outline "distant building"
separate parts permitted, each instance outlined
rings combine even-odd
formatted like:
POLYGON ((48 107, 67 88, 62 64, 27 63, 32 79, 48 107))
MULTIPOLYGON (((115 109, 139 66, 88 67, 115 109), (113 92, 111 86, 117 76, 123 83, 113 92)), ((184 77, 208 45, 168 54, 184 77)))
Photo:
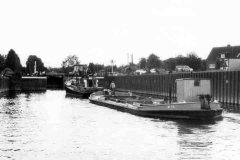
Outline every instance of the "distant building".
POLYGON ((214 70, 218 69, 225 70, 240 70, 240 46, 233 46, 227 45, 229 46, 221 47, 216 47, 212 48, 212 49, 206 60, 206 65, 207 70, 214 70))

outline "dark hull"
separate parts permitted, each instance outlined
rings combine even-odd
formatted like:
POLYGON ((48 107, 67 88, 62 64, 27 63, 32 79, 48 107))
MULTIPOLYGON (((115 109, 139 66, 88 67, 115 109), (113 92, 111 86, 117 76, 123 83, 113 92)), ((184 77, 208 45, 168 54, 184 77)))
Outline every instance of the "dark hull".
POLYGON ((209 120, 221 118, 222 112, 223 111, 222 109, 214 110, 200 110, 196 111, 192 110, 187 110, 183 111, 179 110, 174 110, 176 111, 171 110, 165 111, 167 110, 149 111, 142 111, 129 108, 122 107, 117 105, 106 103, 104 103, 104 102, 91 99, 90 98, 90 102, 97 105, 104 106, 109 108, 118 110, 123 112, 127 112, 132 114, 145 117, 162 118, 166 118, 185 119, 192 119, 209 120))
POLYGON ((73 90, 71 87, 67 87, 66 85, 65 89, 67 94, 70 96, 78 97, 83 98, 87 98, 91 95, 90 94, 94 92, 95 91, 79 91, 73 90))

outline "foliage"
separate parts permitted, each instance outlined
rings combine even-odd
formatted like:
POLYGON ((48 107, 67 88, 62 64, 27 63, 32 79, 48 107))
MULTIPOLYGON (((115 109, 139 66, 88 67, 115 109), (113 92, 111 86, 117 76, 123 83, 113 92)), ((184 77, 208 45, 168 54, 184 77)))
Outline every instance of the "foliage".
POLYGON ((35 55, 30 55, 27 60, 26 65, 26 73, 30 74, 34 73, 34 69, 35 63, 36 61, 36 68, 37 72, 42 72, 47 70, 47 69, 44 65, 44 64, 41 59, 42 58, 39 58, 35 55))
POLYGON ((126 66, 122 66, 124 65, 121 66, 116 68, 116 71, 119 73, 124 73, 125 71, 126 66))
MULTIPOLYGON (((104 65, 96 64, 95 64, 91 62, 90 62, 88 66, 88 69, 92 72, 90 73, 96 74, 94 73, 99 73, 99 71, 104 69, 104 65)), ((109 69, 108 67, 107 69, 109 69)), ((115 67, 116 67, 116 66, 115 65, 115 67)), ((115 68, 114 67, 114 69, 115 69, 115 68)))
POLYGON ((104 65, 98 64, 94 64, 95 71, 98 73, 99 71, 104 69, 104 65))
POLYGON ((170 58, 164 61, 164 68, 170 71, 171 70, 175 70, 176 65, 187 65, 192 68, 193 68, 194 71, 205 70, 206 70, 206 61, 205 61, 198 57, 196 53, 195 52, 191 52, 186 55, 188 56, 178 55, 178 56, 174 58, 170 58))
POLYGON ((156 55, 152 53, 152 55, 151 53, 147 59, 147 67, 148 69, 159 68, 162 66, 162 63, 159 57, 156 55))
POLYGON ((69 74, 71 71, 72 73, 74 69, 73 65, 72 67, 68 67, 64 68, 64 67, 61 68, 62 72, 62 73, 69 74))
POLYGON ((22 77, 21 72, 13 72, 10 78, 10 90, 21 90, 21 84, 22 80, 21 82, 22 77))
POLYGON ((199 70, 203 71, 206 71, 207 67, 206 69, 207 63, 207 61, 205 59, 201 61, 201 69, 199 70))
POLYGON ((139 62, 139 68, 141 69, 145 69, 147 66, 147 59, 145 58, 141 58, 139 62))
POLYGON ((192 69, 196 71, 201 69, 201 67, 202 59, 197 56, 195 52, 191 52, 187 54, 186 60, 187 62, 186 63, 189 67, 194 68, 192 69))
POLYGON ((128 75, 132 73, 133 71, 131 67, 130 66, 125 69, 125 73, 129 74, 128 75))
POLYGON ((91 72, 92 73, 94 74, 95 72, 95 67, 94 63, 89 63, 88 68, 91 72))
POLYGON ((22 65, 21 64, 20 60, 18 56, 15 52, 15 51, 11 49, 8 54, 5 62, 5 67, 8 68, 9 68, 15 72, 21 72, 22 65))
POLYGON ((62 62, 62 66, 63 68, 72 67, 77 64, 80 64, 80 60, 79 62, 78 57, 77 55, 70 55, 62 62))
POLYGON ((72 72, 74 68, 74 65, 80 64, 80 60, 79 62, 78 57, 77 55, 71 55, 67 56, 63 62, 62 60, 62 66, 61 64, 62 68, 62 73, 69 74, 69 72, 72 72))
MULTIPOLYGON (((104 67, 104 70, 107 72, 112 72, 112 65, 108 65, 104 67)), ((115 65, 113 65, 113 71, 115 72, 117 70, 117 66, 115 65)))
POLYGON ((135 64, 130 63, 132 64, 128 65, 127 65, 123 67, 124 69, 124 71, 123 72, 129 75, 131 74, 135 74, 134 73, 138 68, 139 67, 135 64))
POLYGON ((187 62, 187 58, 180 54, 181 55, 179 55, 175 58, 176 62, 176 65, 188 65, 187 62))
POLYGON ((175 70, 176 62, 176 58, 170 58, 166 60, 164 60, 163 64, 163 68, 165 68, 167 70, 171 71, 175 70))
POLYGON ((2 76, 11 77, 13 74, 12 70, 9 68, 4 68, 2 72, 1 73, 2 76))
POLYGON ((6 59, 6 55, 4 55, 0 54, 0 72, 3 71, 6 59))
POLYGON ((58 73, 63 73, 63 68, 57 68, 59 67, 52 68, 54 67, 48 67, 47 72, 58 73))
POLYGON ((21 70, 22 74, 26 75, 27 71, 26 67, 24 65, 21 70))

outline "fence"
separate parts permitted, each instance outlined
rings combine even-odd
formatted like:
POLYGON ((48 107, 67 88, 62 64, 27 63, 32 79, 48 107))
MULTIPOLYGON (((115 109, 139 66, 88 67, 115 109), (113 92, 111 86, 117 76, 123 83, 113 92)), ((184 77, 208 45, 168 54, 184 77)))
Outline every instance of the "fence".
MULTIPOLYGON (((184 78, 207 78, 211 79, 211 91, 213 99, 215 99, 223 103, 234 104, 240 104, 240 98, 239 96, 240 92, 240 71, 221 71, 217 72, 208 72, 180 73, 176 73, 160 75, 149 75, 123 76, 119 76, 113 77, 118 90, 137 93, 142 94, 158 97, 168 96, 170 91, 173 98, 176 98, 176 84, 174 80, 184 78)), ((112 76, 108 78, 113 78, 112 76)))

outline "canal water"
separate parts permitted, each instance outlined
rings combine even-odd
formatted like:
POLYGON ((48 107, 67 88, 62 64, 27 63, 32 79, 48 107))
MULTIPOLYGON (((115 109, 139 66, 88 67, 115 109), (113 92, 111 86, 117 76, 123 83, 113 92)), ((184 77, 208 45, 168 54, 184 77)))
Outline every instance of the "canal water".
POLYGON ((0 100, 0 159, 31 160, 35 159, 40 160, 44 159, 54 160, 73 160, 77 159, 92 160, 111 160, 115 159, 126 160, 154 160, 158 159, 166 160, 199 159, 208 160, 219 159, 217 160, 240 159, 240 113, 225 110, 223 116, 222 120, 210 122, 204 122, 180 120, 165 120, 150 118, 144 118, 103 107, 91 104, 87 99, 81 99, 66 97, 65 90, 47 90, 46 92, 30 93, 2 94, 0 100))

